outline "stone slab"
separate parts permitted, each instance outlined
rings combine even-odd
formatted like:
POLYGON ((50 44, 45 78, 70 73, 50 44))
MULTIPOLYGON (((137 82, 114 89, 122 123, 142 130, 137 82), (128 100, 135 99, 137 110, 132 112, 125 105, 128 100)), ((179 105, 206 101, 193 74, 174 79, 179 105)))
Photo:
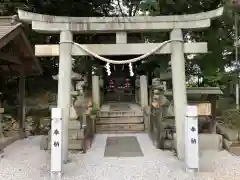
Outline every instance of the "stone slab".
MULTIPOLYGON (((69 139, 68 142, 69 140, 68 145, 68 149, 71 150, 82 150, 83 148, 83 140, 75 140, 69 139)), ((46 145, 44 145, 46 149, 45 150, 49 149, 48 150, 52 149, 51 148, 51 142, 48 141, 48 138, 47 140, 48 144, 47 142, 47 148, 46 147, 46 145)))
POLYGON ((116 137, 109 137, 107 138, 106 143, 104 155, 106 157, 134 157, 143 156, 143 153, 140 146, 138 141, 136 137, 134 136, 118 136, 116 137))
MULTIPOLYGON (((199 149, 200 153, 202 151, 208 150, 207 151, 209 150, 218 151, 222 150, 223 146, 222 136, 218 134, 199 134, 199 149)), ((176 134, 174 134, 174 143, 173 143, 175 150, 176 148, 176 134)))
MULTIPOLYGON (((83 129, 77 130, 73 129, 69 129, 68 132, 68 138, 71 139, 76 140, 85 138, 84 137, 84 130, 83 129)), ((51 138, 51 130, 50 130, 48 135, 49 137, 50 140, 51 138)))
POLYGON ((128 123, 132 124, 137 123, 143 123, 143 117, 111 117, 109 118, 101 118, 98 120, 96 120, 96 124, 124 124, 128 123))
POLYGON ((128 133, 132 134, 136 134, 146 132, 144 131, 136 131, 132 130, 131 132, 131 130, 125 131, 119 131, 121 130, 113 131, 115 130, 109 131, 111 130, 107 131, 102 131, 96 130, 96 133, 99 134, 130 134, 128 133))
POLYGON ((98 117, 102 118, 103 117, 131 117, 129 116, 136 117, 142 117, 143 115, 143 111, 101 111, 98 113, 98 117))
POLYGON ((96 125, 96 130, 97 132, 102 131, 144 131, 144 124, 102 124, 100 125, 96 125))
POLYGON ((110 107, 110 111, 128 111, 130 109, 130 105, 129 104, 125 104, 117 103, 115 104, 111 104, 110 107))
POLYGON ((81 126, 80 122, 81 121, 75 120, 70 120, 68 126, 69 131, 71 129, 80 130, 81 127, 80 124, 81 126))

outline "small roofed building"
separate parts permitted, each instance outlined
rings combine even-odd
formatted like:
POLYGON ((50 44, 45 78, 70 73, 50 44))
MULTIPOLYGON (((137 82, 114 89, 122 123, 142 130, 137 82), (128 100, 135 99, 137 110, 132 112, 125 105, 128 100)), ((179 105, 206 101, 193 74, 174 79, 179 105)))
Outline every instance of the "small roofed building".
MULTIPOLYGON (((207 116, 209 117, 211 122, 210 124, 209 131, 212 133, 216 133, 216 128, 217 120, 216 115, 217 117, 216 111, 217 105, 216 105, 218 96, 223 95, 223 94, 222 90, 218 87, 187 87, 186 89, 188 104, 193 104, 198 106, 198 115, 199 117, 203 116, 207 116)), ((160 78, 161 80, 166 82, 166 90, 164 94, 169 100, 173 100, 173 92, 172 88, 170 84, 172 84, 172 79, 171 72, 167 72, 169 73, 164 73, 160 74, 160 78)))
MULTIPOLYGON (((5 17, 0 15, 0 77, 3 78, 7 76, 13 76, 18 77, 19 89, 17 94, 19 107, 18 108, 19 122, 20 130, 21 134, 25 134, 25 80, 26 76, 33 75, 41 75, 42 71, 41 67, 38 61, 35 57, 32 46, 26 36, 24 32, 23 26, 21 22, 19 22, 17 16, 9 16, 5 17)), ((0 114, 4 112, 4 110, 1 106, 1 100, 0 102, 0 107, 1 109, 0 114)), ((3 87, 1 83, 0 93, 3 87)))

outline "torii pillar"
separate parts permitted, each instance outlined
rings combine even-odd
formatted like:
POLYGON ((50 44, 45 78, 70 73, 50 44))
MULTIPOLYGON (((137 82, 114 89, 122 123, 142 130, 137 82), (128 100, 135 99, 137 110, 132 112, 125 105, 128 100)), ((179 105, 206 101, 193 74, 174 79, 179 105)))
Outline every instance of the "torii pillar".
POLYGON ((62 152, 63 161, 65 164, 68 160, 68 124, 70 115, 71 99, 71 85, 72 65, 72 44, 73 36, 71 31, 61 31, 60 36, 60 41, 59 54, 60 52, 59 61, 59 73, 58 88, 58 92, 57 107, 62 109, 63 114, 62 115, 63 119, 62 120, 62 132, 63 136, 62 138, 63 142, 62 143, 63 148, 62 146, 63 151, 62 152))
MULTIPOLYGON (((186 85, 185 68, 184 49, 183 42, 172 42, 171 45, 171 60, 172 74, 173 90, 174 108, 176 131, 177 136, 176 137, 178 159, 184 160, 185 152, 185 142, 184 144, 185 138, 185 122, 184 124, 185 116, 185 112, 187 105, 187 97, 186 88, 185 83, 186 85)), ((181 29, 173 29, 170 33, 170 39, 176 39, 183 40, 183 36, 182 31, 181 29)))

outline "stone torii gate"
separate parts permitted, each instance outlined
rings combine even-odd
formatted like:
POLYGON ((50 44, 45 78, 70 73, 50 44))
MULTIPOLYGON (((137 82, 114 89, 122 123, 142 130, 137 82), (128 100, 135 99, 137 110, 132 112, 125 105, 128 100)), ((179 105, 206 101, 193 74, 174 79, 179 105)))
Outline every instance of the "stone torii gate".
MULTIPOLYGON (((211 19, 221 16, 223 12, 223 7, 215 10, 201 13, 186 15, 162 16, 111 17, 63 17, 39 14, 18 10, 19 18, 24 22, 32 24, 32 29, 41 33, 51 33, 60 34, 60 43, 57 45, 35 45, 35 56, 60 56, 59 69, 58 94, 58 107, 63 109, 63 158, 66 163, 68 155, 68 128, 71 88, 72 56, 93 56, 104 61, 116 64, 124 64, 138 61, 152 54, 171 54, 171 60, 173 83, 174 108, 176 125, 177 141, 177 152, 180 159, 184 159, 184 125, 185 111, 187 102, 185 82, 185 66, 184 53, 190 54, 195 53, 207 53, 207 42, 184 43, 182 30, 189 29, 195 30, 210 27, 211 19), (162 43, 127 43, 127 32, 145 32, 147 31, 170 31, 170 40, 162 43), (88 33, 112 33, 116 32, 116 44, 78 44, 73 42, 73 33, 81 34, 88 33), (107 59, 103 57, 110 55, 140 55, 140 57, 124 61, 116 61, 107 59)), ((142 76, 139 82, 143 84, 140 89, 141 93, 141 104, 143 108, 148 105, 148 93, 146 76, 142 76)), ((94 102, 99 106, 99 77, 95 76, 93 79, 93 86, 94 102)))

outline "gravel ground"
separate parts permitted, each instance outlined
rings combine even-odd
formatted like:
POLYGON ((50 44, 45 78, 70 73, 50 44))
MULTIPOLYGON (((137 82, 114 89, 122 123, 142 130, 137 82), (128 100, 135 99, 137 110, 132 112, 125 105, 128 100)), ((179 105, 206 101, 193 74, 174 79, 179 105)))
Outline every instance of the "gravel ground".
MULTIPOLYGON (((104 153, 104 149, 106 141, 106 137, 115 135, 102 135, 104 134, 96 136, 93 146, 86 154, 76 153, 71 153, 70 156, 71 162, 65 165, 64 166, 64 175, 63 180, 192 180, 240 180, 240 157, 234 156, 225 151, 219 152, 205 152, 201 155, 200 166, 201 164, 200 172, 195 175, 184 172, 183 165, 170 153, 172 152, 158 150, 153 147, 147 135, 148 134, 134 134, 138 139, 144 155, 143 157, 109 158, 103 157, 104 153)), ((5 149, 5 154, 4 158, 0 160, 0 179, 5 180, 49 180, 49 161, 50 157, 49 152, 41 151, 39 147, 40 141, 40 137, 32 137, 27 139, 17 141, 5 149)), ((127 134, 128 135, 133 136, 133 134, 127 134)))

